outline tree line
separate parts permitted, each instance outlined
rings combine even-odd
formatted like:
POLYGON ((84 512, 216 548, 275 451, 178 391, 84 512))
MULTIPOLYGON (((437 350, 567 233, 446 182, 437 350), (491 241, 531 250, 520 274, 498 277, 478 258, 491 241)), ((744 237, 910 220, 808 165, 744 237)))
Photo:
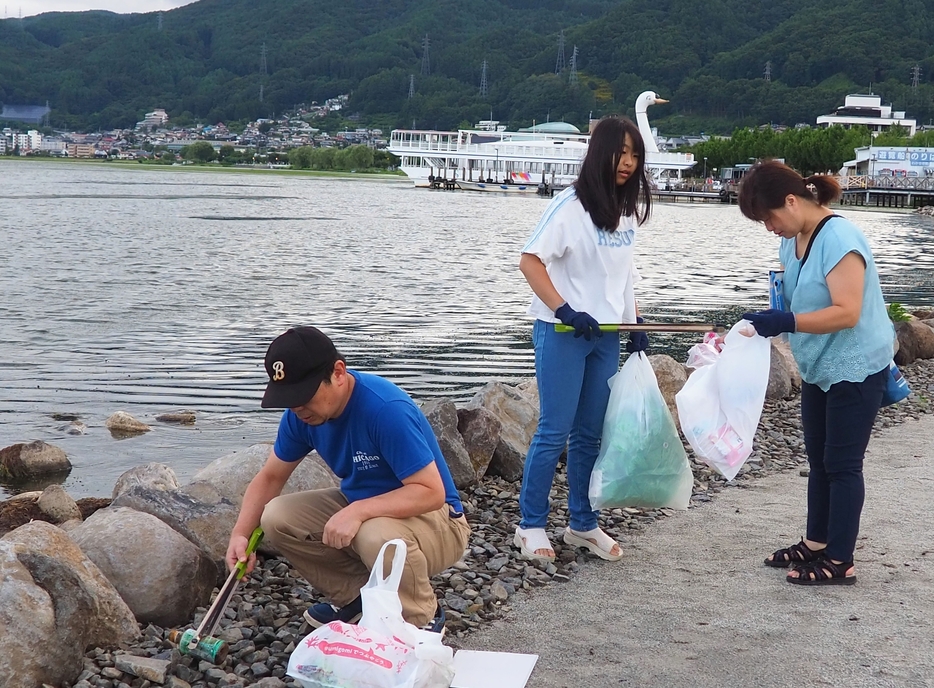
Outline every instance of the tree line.
POLYGON ((229 0, 222 3, 195 3, 159 14, 61 13, 0 21, 0 104, 50 103, 54 126, 77 129, 130 127, 155 106, 167 109, 173 121, 214 123, 256 120, 344 93, 352 93, 349 111, 369 126, 449 129, 492 117, 514 128, 548 120, 566 120, 584 128, 591 117, 620 113, 632 115, 636 95, 650 88, 672 102, 651 109, 651 122, 667 133, 727 133, 740 126, 807 123, 841 105, 845 94, 871 89, 921 121, 934 120, 934 5, 923 0, 836 0, 822 4, 785 0, 757 3, 740 0, 475 0, 469 3, 440 3, 435 0, 229 0), (487 90, 480 93, 482 63, 487 64, 487 90), (564 61, 557 49, 564 31, 564 61))

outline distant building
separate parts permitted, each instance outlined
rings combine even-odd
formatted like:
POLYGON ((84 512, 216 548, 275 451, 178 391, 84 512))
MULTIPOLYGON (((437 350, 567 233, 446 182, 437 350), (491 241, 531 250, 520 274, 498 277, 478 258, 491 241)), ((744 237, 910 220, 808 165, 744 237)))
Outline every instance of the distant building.
POLYGON ((49 137, 43 137, 40 143, 39 151, 48 152, 53 155, 60 155, 66 153, 67 149, 67 146, 65 141, 61 139, 49 137))
POLYGON ((4 155, 7 153, 8 145, 8 138, 4 135, 0 135, 0 155, 4 155))
POLYGON ((42 136, 37 130, 30 130, 26 133, 13 133, 13 147, 19 149, 20 156, 31 152, 41 150, 42 136))
POLYGON ((78 144, 72 143, 67 145, 68 157, 79 158, 90 158, 95 157, 96 151, 95 147, 91 144, 78 144))
POLYGON ((169 118, 165 110, 163 109, 155 109, 154 111, 146 114, 143 120, 136 124, 136 130, 153 130, 163 128, 167 122, 169 118))
POLYGON ((0 116, 0 120, 9 120, 32 124, 40 124, 47 120, 47 118, 51 111, 48 106, 25 105, 4 105, 0 116))
POLYGON ((845 162, 843 168, 838 172, 842 175, 857 175, 903 177, 934 177, 934 148, 926 147, 868 146, 855 149, 855 159, 845 162))
POLYGON ((881 96, 873 95, 850 94, 846 96, 844 105, 837 108, 835 112, 831 114, 819 116, 816 121, 818 126, 828 127, 834 125, 841 125, 848 129, 854 126, 866 126, 871 132, 878 133, 886 130, 894 126, 901 126, 908 130, 908 136, 914 136, 917 127, 915 119, 906 118, 904 111, 893 111, 891 105, 882 105, 881 96))

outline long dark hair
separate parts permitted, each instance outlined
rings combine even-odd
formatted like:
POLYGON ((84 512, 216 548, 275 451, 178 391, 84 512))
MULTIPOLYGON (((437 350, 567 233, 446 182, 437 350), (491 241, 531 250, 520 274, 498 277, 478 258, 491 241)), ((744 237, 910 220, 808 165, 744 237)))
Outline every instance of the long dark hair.
POLYGON ((645 145, 637 126, 627 118, 619 116, 610 116, 600 120, 591 134, 588 150, 581 166, 579 177, 574 183, 578 198, 596 226, 611 232, 617 229, 622 215, 629 217, 635 216, 640 226, 649 218, 651 205, 650 190, 645 171, 645 145), (638 161, 635 171, 628 182, 620 187, 616 183, 616 171, 624 145, 626 133, 630 135, 638 161))
POLYGON ((825 207, 840 196, 841 190, 837 180, 827 175, 813 175, 805 178, 788 166, 775 160, 769 160, 755 164, 745 176, 740 185, 738 197, 738 204, 743 215, 754 221, 763 222, 768 218, 771 212, 785 205, 785 199, 790 194, 825 207))

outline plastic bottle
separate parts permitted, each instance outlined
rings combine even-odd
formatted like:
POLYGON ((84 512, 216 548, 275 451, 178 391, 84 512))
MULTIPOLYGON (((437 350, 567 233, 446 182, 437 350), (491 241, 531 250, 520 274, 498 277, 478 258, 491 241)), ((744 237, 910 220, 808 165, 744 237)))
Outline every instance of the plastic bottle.
POLYGON ((178 630, 170 630, 168 636, 168 641, 177 645, 181 653, 202 659, 216 665, 223 664, 229 651, 229 647, 226 641, 210 636, 203 636, 194 648, 189 649, 189 645, 196 635, 196 631, 192 628, 183 632, 178 630))

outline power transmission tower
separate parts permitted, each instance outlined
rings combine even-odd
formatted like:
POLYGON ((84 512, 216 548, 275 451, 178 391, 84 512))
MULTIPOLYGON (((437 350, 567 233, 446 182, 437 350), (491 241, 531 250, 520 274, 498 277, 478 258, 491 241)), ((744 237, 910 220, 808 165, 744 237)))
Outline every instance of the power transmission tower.
POLYGON ((158 14, 158 31, 162 32, 163 26, 163 13, 160 11, 158 14))
POLYGON ((570 63, 569 84, 575 87, 578 83, 577 61, 578 55, 578 47, 575 45, 572 52, 570 63))
POLYGON ((409 99, 414 98, 415 93, 415 89, 414 74, 410 74, 408 97, 409 99))
MULTIPOLYGON (((267 54, 267 49, 264 41, 261 47, 261 55, 260 70, 261 78, 264 82, 266 76, 268 75, 267 54)), ((264 84, 260 83, 259 102, 262 103, 264 98, 264 84)))
POLYGON ((766 82, 771 82, 771 70, 772 68, 771 61, 767 61, 765 65, 764 78, 766 82))
POLYGON ((487 75, 488 63, 485 59, 482 64, 482 69, 480 85, 480 96, 485 98, 488 94, 488 80, 487 75))
POLYGON ((564 31, 561 30, 558 41, 558 51, 555 70, 555 74, 559 74, 567 68, 565 53, 565 40, 564 31))
POLYGON ((921 70, 920 65, 916 64, 911 70, 912 76, 911 87, 914 92, 917 92, 919 85, 921 70))
POLYGON ((430 59, 429 54, 430 42, 428 34, 426 34, 422 42, 423 53, 421 67, 421 73, 424 77, 430 75, 430 59))

